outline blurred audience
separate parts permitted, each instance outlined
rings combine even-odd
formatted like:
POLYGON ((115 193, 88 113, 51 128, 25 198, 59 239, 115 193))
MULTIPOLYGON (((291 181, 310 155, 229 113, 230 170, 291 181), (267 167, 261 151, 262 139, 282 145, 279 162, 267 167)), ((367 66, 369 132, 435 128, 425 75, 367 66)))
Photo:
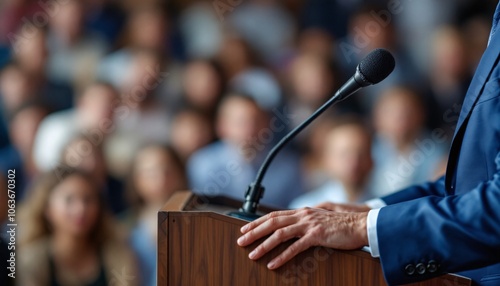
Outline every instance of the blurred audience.
POLYGON ((281 60, 287 56, 287 53, 291 52, 296 26, 289 12, 283 8, 283 6, 274 1, 252 0, 244 2, 236 9, 231 13, 227 14, 229 25, 253 47, 265 61, 273 65, 279 65, 281 60))
POLYGON ((82 134, 73 138, 63 149, 59 167, 61 168, 68 167, 78 169, 88 173, 92 178, 95 185, 102 191, 102 195, 106 201, 107 207, 112 213, 117 214, 124 212, 127 208, 124 192, 124 187, 121 181, 110 175, 103 153, 103 142, 94 142, 82 134))
POLYGON ((132 64, 127 71, 126 77, 120 89, 121 93, 121 105, 114 110, 114 121, 116 124, 116 129, 110 137, 106 147, 108 158, 112 172, 120 176, 124 176, 129 168, 134 152, 143 144, 154 142, 158 142, 167 143, 170 136, 171 123, 173 115, 171 111, 173 107, 161 103, 161 102, 155 94, 165 77, 161 58, 160 54, 147 50, 142 50, 133 54, 132 59, 132 64))
POLYGON ((120 236, 107 212, 101 195, 93 182, 93 178, 89 175, 80 171, 65 169, 48 173, 36 186, 20 212, 19 223, 20 227, 18 266, 23 275, 16 277, 21 285, 34 285, 38 286, 47 285, 111 285, 117 282, 116 273, 125 273, 133 279, 126 281, 131 285, 141 285, 138 278, 137 265, 133 254, 131 250, 120 236))
POLYGON ((16 170, 16 197, 18 200, 23 198, 26 189, 38 173, 38 169, 35 164, 33 156, 33 150, 35 138, 38 127, 49 111, 44 106, 35 102, 28 102, 16 109, 12 114, 9 120, 9 136, 11 140, 11 145, 0 149, 0 170, 3 174, 7 174, 8 170, 16 170))
MULTIPOLYGON (((271 146, 269 145, 275 136, 273 128, 269 127, 269 120, 267 115, 252 98, 237 94, 229 94, 221 103, 217 120, 217 132, 220 140, 200 150, 193 155, 188 162, 188 173, 191 187, 194 192, 211 196, 224 195, 239 199, 243 198, 248 185, 252 182, 256 175, 258 170, 271 146)), ((298 156, 289 150, 285 149, 274 160, 263 181, 263 185, 269 190, 264 197, 261 202, 267 205, 284 208, 295 197, 303 192, 303 183, 298 156)))
POLYGON ((182 84, 183 92, 180 104, 179 102, 180 107, 190 107, 201 112, 210 118, 214 118, 216 113, 217 108, 224 91, 225 81, 222 69, 215 61, 203 60, 194 60, 187 63, 184 70, 182 84))
POLYGON ((389 50, 393 55, 397 63, 393 72, 383 81, 376 85, 370 86, 366 88, 362 91, 362 95, 358 97, 364 112, 369 112, 380 95, 382 91, 396 84, 419 84, 421 81, 421 77, 409 58, 396 40, 396 35, 394 23, 390 19, 375 12, 386 11, 383 5, 364 5, 357 11, 353 15, 350 20, 348 33, 347 42, 342 42, 339 46, 339 62, 344 65, 344 70, 347 70, 350 76, 354 73, 355 69, 358 64, 368 53, 377 48, 383 48, 389 50))
MULTIPOLYGON (((129 17, 122 38, 121 48, 108 55, 99 63, 98 72, 99 79, 112 83, 115 87, 120 88, 126 84, 129 70, 133 64, 133 58, 136 51, 148 50, 153 53, 162 54, 166 51, 167 28, 165 15, 162 10, 155 6, 146 6, 135 10, 129 17)), ((153 67, 162 63, 156 62, 153 67)))
MULTIPOLYGON (((276 157, 263 181, 266 192, 261 203, 279 208, 303 205, 315 206, 321 200, 340 202, 359 202, 370 197, 384 195, 402 187, 436 177, 443 172, 446 162, 443 158, 453 133, 468 83, 488 42, 495 1, 450 0, 436 1, 424 0, 398 4, 380 0, 360 1, 331 0, 281 1, 258 0, 215 2, 196 0, 87 0, 8 0, 0 2, 0 176, 5 176, 7 168, 16 170, 17 202, 24 205, 18 212, 23 219, 19 252, 19 273, 26 271, 21 285, 42 285, 52 282, 61 285, 115 285, 113 273, 130 272, 131 284, 154 285, 156 274, 156 212, 175 190, 191 188, 196 194, 224 195, 241 200, 271 147, 292 128, 297 126, 332 96, 342 82, 352 75, 358 62, 374 48, 387 48, 396 57, 396 69, 387 79, 327 111, 276 157), (127 226, 114 235, 108 225, 110 214, 127 226), (128 236, 139 259, 136 265, 129 248, 119 240, 128 236), (130 203, 123 191, 123 181, 129 181, 130 203), (373 139, 362 123, 373 121, 373 139), (342 116, 354 113, 357 120, 342 116), (46 171, 45 179, 37 180, 46 171)), ((0 253, 6 249, 0 240, 0 253)))
POLYGON ((424 182, 438 177, 442 171, 442 166, 447 154, 447 144, 450 139, 443 130, 439 129, 429 132, 425 127, 425 111, 421 96, 413 89, 401 86, 396 86, 385 91, 377 103, 374 112, 374 119, 375 135, 373 147, 373 153, 375 162, 373 187, 376 196, 382 196, 411 185, 424 182))
POLYGON ((18 108, 25 102, 31 101, 35 99, 35 88, 28 75, 20 66, 19 64, 11 63, 3 68, 0 75, 0 92, 2 109, 1 112, 6 119, 12 112, 18 108))
POLYGON ((322 159, 324 168, 329 178, 328 182, 317 189, 300 196, 292 201, 289 206, 290 208, 313 207, 324 202, 339 203, 357 203, 365 201, 372 197, 369 182, 370 174, 373 164, 371 154, 371 137, 370 133, 363 123, 357 119, 348 117, 337 119, 335 125, 326 132, 322 159))
POLYGON ((37 132, 34 148, 34 158, 37 168, 41 171, 48 171, 57 166, 64 147, 75 135, 82 133, 86 135, 95 144, 100 144, 116 127, 113 121, 113 116, 114 108, 119 104, 119 96, 116 90, 110 85, 105 83, 100 82, 92 84, 85 89, 78 98, 75 108, 54 113, 45 118, 42 122, 37 132))
POLYGON ((172 123, 171 140, 171 145, 179 155, 183 162, 187 162, 191 155, 198 150, 214 141, 215 137, 213 125, 213 120, 202 113, 193 109, 186 109, 177 113, 172 123))
POLYGON ((100 58, 104 55, 108 48, 105 41, 100 37, 85 30, 84 24, 85 8, 83 2, 76 0, 69 0, 61 4, 55 0, 51 0, 51 4, 57 6, 58 12, 51 15, 48 27, 47 44, 50 55, 47 66, 49 76, 56 81, 69 84, 78 84, 83 87, 95 78, 94 71, 100 58))
POLYGON ((429 77, 429 89, 430 95, 427 103, 429 112, 432 116, 431 121, 431 127, 444 127, 450 136, 454 133, 450 127, 455 125, 457 120, 450 120, 449 110, 453 110, 458 116, 457 107, 461 105, 467 91, 469 83, 472 77, 465 41, 462 33, 459 29, 452 27, 443 27, 435 31, 432 43, 431 55, 432 59, 430 69, 427 73, 429 77))
MULTIPOLYGON (((13 56, 13 61, 24 73, 30 84, 25 84, 30 90, 31 96, 35 97, 46 104, 52 111, 57 111, 73 107, 73 87, 70 82, 69 84, 51 77, 47 71, 49 56, 47 33, 44 28, 35 28, 28 40, 21 41, 16 46, 16 52, 13 56)), ((23 29, 28 26, 22 26, 19 33, 22 34, 23 29)))
POLYGON ((131 172, 129 178, 129 196, 132 207, 129 218, 129 222, 132 226, 130 237, 132 247, 136 252, 139 259, 142 278, 140 285, 156 285, 157 270, 156 266, 157 240, 157 212, 175 191, 187 189, 187 183, 184 168, 182 163, 176 152, 171 147, 160 145, 147 145, 138 151, 134 159, 131 172))

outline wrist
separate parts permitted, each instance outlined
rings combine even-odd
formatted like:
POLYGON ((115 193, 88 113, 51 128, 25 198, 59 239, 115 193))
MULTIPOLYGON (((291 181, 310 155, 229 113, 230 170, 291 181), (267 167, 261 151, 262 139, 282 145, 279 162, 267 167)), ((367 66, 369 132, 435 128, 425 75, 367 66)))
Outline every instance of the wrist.
POLYGON ((360 242, 360 247, 367 246, 369 245, 367 229, 367 222, 368 212, 357 213, 358 219, 357 217, 356 230, 356 235, 358 238, 360 242))

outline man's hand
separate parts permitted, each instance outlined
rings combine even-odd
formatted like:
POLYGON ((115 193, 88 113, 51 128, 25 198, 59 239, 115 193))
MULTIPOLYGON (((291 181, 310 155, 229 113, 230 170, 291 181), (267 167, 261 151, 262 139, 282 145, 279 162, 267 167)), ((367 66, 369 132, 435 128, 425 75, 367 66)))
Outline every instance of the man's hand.
POLYGON ((241 231, 244 235, 238 239, 239 246, 246 246, 263 237, 272 234, 265 241, 258 246, 249 254, 249 258, 254 260, 258 259, 281 243, 289 240, 293 238, 299 238, 282 253, 267 264, 269 269, 275 269, 280 267, 296 255, 312 246, 321 246, 347 250, 358 249, 368 244, 366 225, 367 212, 349 213, 339 213, 318 209, 304 208, 304 209, 273 212, 254 221, 242 227, 241 231))
POLYGON ((318 205, 314 206, 314 208, 319 208, 331 211, 338 212, 367 212, 372 209, 366 205, 356 204, 342 204, 327 202, 325 202, 318 205))

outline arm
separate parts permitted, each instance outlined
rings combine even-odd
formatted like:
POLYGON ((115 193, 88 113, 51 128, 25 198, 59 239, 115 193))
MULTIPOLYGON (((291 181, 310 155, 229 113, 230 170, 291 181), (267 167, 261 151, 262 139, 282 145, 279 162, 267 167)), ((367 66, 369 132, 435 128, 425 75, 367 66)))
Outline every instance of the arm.
POLYGON ((464 194, 444 197, 436 196, 430 196, 398 204, 390 205, 381 209, 377 221, 377 234, 381 261, 385 277, 390 284, 396 284, 407 283, 430 278, 448 272, 457 272, 481 267, 500 262, 498 256, 493 253, 500 253, 500 153, 496 156, 497 172, 490 181, 480 184, 474 189, 464 194), (412 267, 418 268, 419 263, 423 273, 412 271, 412 267))
POLYGON ((446 195, 445 186, 445 176, 443 176, 434 182, 428 182, 421 184, 413 186, 407 188, 387 196, 380 198, 388 205, 390 205, 406 201, 412 200, 429 196, 434 196, 443 197, 446 195))

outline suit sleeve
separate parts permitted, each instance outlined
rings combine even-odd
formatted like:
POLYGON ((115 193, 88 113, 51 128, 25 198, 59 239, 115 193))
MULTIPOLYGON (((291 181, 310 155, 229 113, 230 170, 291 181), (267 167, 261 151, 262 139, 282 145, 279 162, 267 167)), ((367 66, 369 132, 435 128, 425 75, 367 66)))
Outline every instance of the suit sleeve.
POLYGON ((390 205, 398 203, 417 199, 429 196, 437 196, 442 197, 446 196, 445 185, 445 177, 443 176, 437 180, 433 182, 429 182, 418 185, 412 186, 402 190, 395 193, 381 198, 387 205, 390 205))
POLYGON ((384 274, 389 284, 400 284, 413 282, 434 277, 444 273, 464 271, 482 267, 499 262, 498 255, 491 255, 500 251, 500 152, 496 155, 497 171, 491 180, 480 184, 472 190, 463 194, 444 197, 438 196, 430 196, 414 200, 387 206, 381 209, 377 221, 377 232, 380 256, 384 274))

